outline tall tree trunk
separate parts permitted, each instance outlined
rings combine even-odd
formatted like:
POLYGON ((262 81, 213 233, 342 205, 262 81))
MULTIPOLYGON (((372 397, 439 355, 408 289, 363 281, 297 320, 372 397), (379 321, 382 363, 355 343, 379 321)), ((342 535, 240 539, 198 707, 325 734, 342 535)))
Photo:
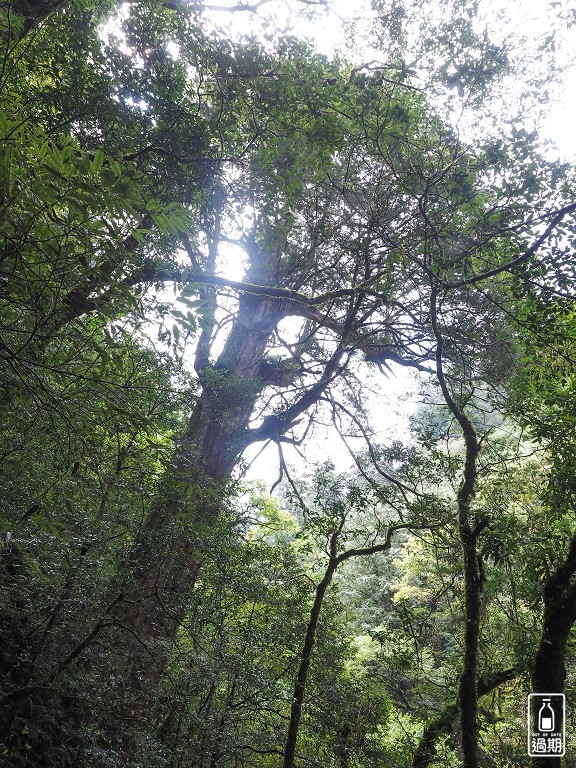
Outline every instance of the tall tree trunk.
MULTIPOLYGON (((564 691, 566 674, 565 665, 567 645, 571 629, 576 621, 576 585, 570 581, 576 572, 576 534, 571 541, 568 553, 564 561, 548 579, 544 589, 544 603, 543 626, 540 644, 536 655, 534 669, 532 675, 532 690, 536 693, 560 693, 564 691)), ((532 762, 533 768, 559 768, 562 762, 560 757, 552 756, 550 757, 534 757, 532 762)))
POLYGON ((483 577, 476 546, 477 537, 479 532, 478 528, 472 529, 469 522, 469 501, 462 500, 464 485, 459 496, 459 528, 464 557, 465 611, 464 660, 459 688, 462 734, 462 744, 464 760, 464 768, 478 768, 478 727, 477 723, 478 701, 477 674, 478 666, 478 645, 480 628, 481 600, 483 577))
POLYGON ((242 438, 263 385, 259 370, 270 335, 282 316, 282 301, 245 295, 241 295, 239 312, 224 349, 214 366, 206 365, 200 372, 203 390, 182 437, 171 466, 167 471, 130 557, 129 574, 114 609, 117 662, 127 686, 127 710, 136 717, 149 716, 157 685, 162 675, 179 626, 185 614, 190 593, 195 583, 202 556, 202 538, 217 520, 226 496, 226 484, 245 445, 242 438))
MULTIPOLYGON (((123 668, 133 669, 130 688, 142 690, 143 711, 147 711, 150 695, 163 671, 171 643, 185 614, 188 599, 196 579, 202 556, 202 538, 216 523, 226 499, 226 484, 243 450, 254 440, 278 439, 297 417, 317 401, 338 371, 345 347, 340 344, 327 362, 320 378, 280 415, 269 415, 258 429, 249 430, 248 425, 258 397, 266 384, 274 382, 264 356, 270 337, 280 320, 293 311, 292 302, 283 298, 242 293, 238 312, 224 348, 213 367, 208 364, 209 339, 200 338, 196 369, 203 386, 202 393, 191 415, 170 469, 166 473, 158 495, 145 522, 131 556, 128 579, 122 590, 122 599, 115 603, 114 616, 124 632, 119 648, 119 660, 123 668), (137 681, 145 681, 144 691, 137 681), (126 651, 126 639, 131 647, 126 651)), ((353 302, 342 333, 344 337, 357 311, 357 303, 353 302)), ((271 279, 262 267, 251 274, 266 284, 271 279)))
MULTIPOLYGON (((436 744, 439 738, 450 733, 453 729, 454 723, 459 713, 459 707, 457 702, 451 702, 432 720, 428 724, 424 730, 412 762, 412 768, 428 768, 434 761, 436 757, 436 744)), ((477 690, 479 698, 491 692, 500 685, 513 679, 520 673, 518 669, 513 668, 493 673, 487 680, 481 679, 477 681, 477 690)))
POLYGON ((323 578, 317 586, 315 596, 309 618, 304 642, 300 657, 300 663, 294 686, 289 725, 285 742, 283 768, 294 768, 297 741, 303 704, 307 683, 312 653, 315 643, 319 617, 326 592, 332 580, 337 564, 335 558, 331 557, 323 578))
MULTIPOLYGON (((297 741, 299 730, 303 704, 307 685, 312 654, 315 644, 319 618, 326 593, 332 581, 334 574, 339 566, 348 559, 367 556, 388 551, 391 546, 393 534, 398 530, 420 528, 423 526, 412 526, 408 524, 401 524, 390 526, 384 542, 370 547, 357 549, 349 549, 337 554, 344 521, 342 521, 340 527, 330 536, 329 553, 329 560, 322 579, 317 586, 313 603, 311 608, 304 641, 299 660, 299 665, 294 687, 289 724, 284 749, 284 759, 282 768, 294 768, 297 741)), ((344 759, 341 754, 340 760, 344 759)))
POLYGON ((463 476, 457 498, 459 534, 463 553, 464 569, 464 656, 459 688, 459 698, 461 719, 464 768, 478 768, 478 727, 477 723, 478 703, 477 677, 482 588, 484 579, 481 561, 477 551, 477 538, 488 522, 482 521, 473 527, 471 517, 471 503, 476 490, 477 472, 477 461, 480 451, 480 444, 472 422, 453 398, 448 386, 443 366, 444 342, 438 322, 438 289, 433 289, 431 300, 431 316, 433 332, 436 338, 436 373, 445 402, 462 430, 465 444, 465 459, 463 476))

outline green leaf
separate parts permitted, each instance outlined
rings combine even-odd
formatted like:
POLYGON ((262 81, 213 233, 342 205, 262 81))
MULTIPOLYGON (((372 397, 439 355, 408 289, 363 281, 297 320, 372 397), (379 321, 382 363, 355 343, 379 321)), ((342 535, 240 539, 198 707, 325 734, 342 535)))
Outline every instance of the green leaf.
POLYGON ((93 174, 98 173, 102 168, 104 164, 105 158, 104 152, 100 149, 97 149, 94 153, 94 157, 90 164, 90 169, 93 174))

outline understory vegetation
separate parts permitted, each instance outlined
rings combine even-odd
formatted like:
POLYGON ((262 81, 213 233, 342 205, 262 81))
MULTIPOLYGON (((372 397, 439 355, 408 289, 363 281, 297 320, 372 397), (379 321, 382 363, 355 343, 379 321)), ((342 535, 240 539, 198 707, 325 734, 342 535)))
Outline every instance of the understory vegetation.
POLYGON ((322 2, 244 2, 226 8, 183 0, 11 0, 0 6, 0 765, 12 768, 428 768, 557 768, 574 764, 576 587, 576 437, 575 174, 538 130, 566 69, 576 11, 567 3, 553 3, 539 37, 529 39, 508 24, 512 6, 492 18, 481 3, 374 0, 368 26, 348 24, 349 49, 326 56, 296 32, 330 18, 322 2), (541 692, 566 694, 567 756, 528 756, 526 697, 541 692), (404 407, 390 402, 400 381, 416 393, 404 407), (249 18, 252 33, 234 30, 235 21, 249 18), (274 458, 274 475, 255 479, 274 458))

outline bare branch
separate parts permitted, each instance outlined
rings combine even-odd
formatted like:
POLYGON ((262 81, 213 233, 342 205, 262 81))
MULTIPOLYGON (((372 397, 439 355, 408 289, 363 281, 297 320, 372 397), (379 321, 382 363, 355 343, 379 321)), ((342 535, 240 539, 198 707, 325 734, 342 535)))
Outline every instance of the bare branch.
POLYGON ((392 538, 395 533, 400 530, 434 530, 440 526, 437 525, 396 524, 389 527, 387 533, 386 538, 384 542, 370 547, 362 548, 354 548, 347 550, 336 557, 335 562, 337 567, 343 562, 353 557, 361 557, 368 556, 386 551, 390 549, 392 542, 392 538))

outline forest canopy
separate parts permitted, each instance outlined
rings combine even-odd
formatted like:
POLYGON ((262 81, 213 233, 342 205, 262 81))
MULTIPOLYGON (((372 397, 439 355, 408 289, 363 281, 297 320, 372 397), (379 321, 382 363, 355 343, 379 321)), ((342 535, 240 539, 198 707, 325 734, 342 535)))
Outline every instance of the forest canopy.
POLYGON ((569 4, 552 3, 542 29, 529 39, 511 21, 514 10, 452 0, 377 0, 349 25, 340 52, 322 53, 301 33, 332 18, 324 2, 270 0, 226 6, 182 0, 9 0, 0 4, 0 491, 0 765, 39 768, 379 768, 571 766, 573 761, 576 594, 576 336, 574 280, 575 175, 540 129, 569 66, 576 12, 569 4), (528 694, 566 695, 566 716, 546 738, 529 740, 528 694), (392 415, 397 379, 418 391, 402 426, 392 415), (261 449, 274 460, 273 475, 255 480, 246 463, 261 449))

